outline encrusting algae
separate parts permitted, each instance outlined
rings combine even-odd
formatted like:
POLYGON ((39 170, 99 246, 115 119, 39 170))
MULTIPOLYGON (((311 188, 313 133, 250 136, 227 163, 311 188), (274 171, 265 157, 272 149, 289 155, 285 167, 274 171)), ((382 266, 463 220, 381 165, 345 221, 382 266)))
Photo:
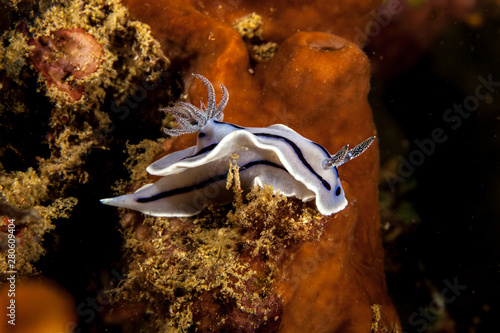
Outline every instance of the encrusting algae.
MULTIPOLYGON (((32 205, 29 211, 20 210, 10 205, 4 201, 0 199, 0 216, 4 216, 0 221, 0 271, 5 272, 13 270, 9 263, 9 259, 7 250, 8 238, 6 231, 9 224, 7 217, 14 219, 16 246, 16 254, 15 267, 20 275, 30 275, 38 273, 33 264, 41 258, 46 252, 41 243, 42 243, 45 234, 52 231, 55 227, 51 222, 58 219, 68 219, 72 210, 77 203, 77 199, 73 197, 57 199, 48 206, 32 205)), ((2 191, 16 193, 15 184, 10 184, 2 189, 2 191)))
MULTIPOLYGON (((282 303, 273 286, 280 273, 279 267, 291 259, 294 250, 303 242, 317 239, 321 233, 320 214, 299 200, 275 194, 273 189, 269 186, 262 188, 255 187, 244 199, 235 200, 233 209, 227 213, 227 208, 211 206, 194 218, 156 218, 133 212, 127 213, 123 219, 129 270, 128 276, 113 293, 117 306, 126 302, 146 304, 145 314, 152 317, 146 320, 143 328, 149 331, 184 331, 190 329, 206 331, 277 329, 282 309, 282 303), (283 220, 283 214, 289 217, 283 220)), ((238 170, 234 167, 227 183, 241 196, 238 170)))
MULTIPOLYGON (((72 210, 79 200, 79 187, 90 182, 102 169, 89 167, 88 163, 98 154, 108 149, 111 133, 116 130, 113 117, 124 123, 136 118, 120 108, 124 103, 132 104, 126 97, 131 96, 133 103, 144 101, 142 90, 137 93, 138 87, 147 87, 148 99, 169 100, 168 94, 153 91, 164 82, 169 62, 160 49, 159 44, 151 35, 147 25, 130 19, 128 12, 118 1, 68 1, 34 2, 28 10, 19 9, 7 12, 13 19, 0 38, 0 184, 1 215, 11 219, 13 212, 30 212, 25 219, 16 220, 18 244, 18 269, 21 275, 35 272, 33 265, 44 252, 42 245, 43 236, 55 228, 53 221, 70 218, 72 210)), ((150 117, 161 122, 161 116, 153 108, 150 117)), ((0 266, 5 269, 3 245, 0 266)))
POLYGON ((235 20, 233 24, 234 29, 239 33, 247 45, 251 56, 257 61, 267 60, 273 57, 278 47, 277 43, 270 41, 265 41, 262 35, 263 31, 262 27, 263 23, 262 17, 254 12, 244 16, 235 20))

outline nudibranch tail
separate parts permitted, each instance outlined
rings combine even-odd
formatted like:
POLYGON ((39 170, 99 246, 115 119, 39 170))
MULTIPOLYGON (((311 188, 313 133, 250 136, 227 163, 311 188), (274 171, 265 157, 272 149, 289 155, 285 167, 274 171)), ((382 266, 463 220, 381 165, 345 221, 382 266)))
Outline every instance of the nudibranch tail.
POLYGON ((352 149, 348 151, 349 145, 346 145, 335 154, 330 157, 330 158, 323 160, 322 165, 323 169, 327 170, 331 168, 340 166, 362 154, 363 152, 367 150, 369 146, 374 142, 375 136, 372 136, 356 146, 352 149))
POLYGON ((163 128, 165 133, 171 136, 178 136, 184 134, 196 132, 207 124, 211 120, 223 121, 223 111, 229 99, 229 93, 225 86, 219 83, 222 93, 222 98, 218 105, 216 103, 214 87, 208 79, 199 74, 192 74, 204 84, 208 92, 208 96, 207 107, 202 102, 200 108, 198 108, 192 104, 184 102, 180 102, 177 106, 163 108, 162 111, 170 113, 175 117, 179 125, 179 127, 172 129, 163 128))

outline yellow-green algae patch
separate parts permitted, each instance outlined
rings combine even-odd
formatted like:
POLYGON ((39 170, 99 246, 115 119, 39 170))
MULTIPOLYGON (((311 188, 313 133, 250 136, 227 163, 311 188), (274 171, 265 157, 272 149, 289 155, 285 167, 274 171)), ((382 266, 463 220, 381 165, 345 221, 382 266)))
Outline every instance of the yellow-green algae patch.
POLYGON ((275 53, 276 53, 278 48, 278 44, 273 42, 269 42, 261 44, 257 45, 254 45, 252 48, 254 58, 260 61, 267 60, 273 57, 275 53))
MULTIPOLYGON (((296 249, 302 242, 316 240, 321 234, 320 216, 318 212, 299 200, 276 194, 271 186, 261 188, 255 187, 243 198, 234 200, 232 210, 228 211, 229 207, 209 207, 193 218, 164 218, 145 216, 137 212, 123 210, 122 222, 128 268, 127 278, 121 282, 119 287, 111 291, 116 306, 139 304, 145 307, 146 319, 142 318, 138 326, 146 331, 177 332, 193 329, 221 331, 246 327, 251 330, 266 327, 272 328, 281 313, 281 303, 279 297, 272 289, 273 283, 280 273, 280 269, 291 257, 296 249)), ((228 182, 235 192, 237 198, 241 192, 237 165, 233 165, 229 173, 228 182)))
POLYGON ((26 174, 18 173, 10 177, 0 176, 0 215, 6 219, 0 219, 0 233, 0 272, 17 271, 20 276, 29 275, 36 273, 33 263, 46 253, 41 244, 46 233, 54 229, 53 220, 69 218, 72 210, 77 203, 77 199, 73 197, 55 200, 47 205, 40 205, 40 198, 47 198, 47 191, 40 187, 40 179, 31 168, 26 174), (14 231, 16 242, 14 263, 8 259, 9 254, 7 244, 8 240, 7 227, 7 219, 12 219, 15 226, 14 231))
MULTIPOLYGON (((78 200, 73 197, 50 199, 50 177, 45 173, 40 175, 31 167, 25 172, 18 171, 0 174, 0 216, 10 219, 14 219, 16 240, 15 270, 21 275, 29 275, 37 272, 33 265, 45 252, 42 245, 44 235, 54 229, 53 220, 69 218, 71 212, 78 200)), ((7 237, 6 228, 7 224, 4 219, 0 219, 0 243, 0 271, 5 272, 13 269, 8 267, 7 237)))
POLYGON ((371 333, 400 333, 401 331, 398 326, 397 323, 394 328, 389 328, 381 323, 382 317, 381 310, 382 312, 382 306, 379 304, 374 304, 370 306, 370 307, 372 311, 373 318, 372 319, 371 329, 371 333))
POLYGON ((146 139, 136 144, 127 143, 127 149, 129 156, 125 163, 127 169, 130 173, 131 182, 135 184, 144 184, 149 181, 149 177, 146 171, 147 166, 152 163, 159 154, 163 152, 163 145, 165 141, 164 137, 155 141, 146 139))
POLYGON ((263 21, 261 16, 255 13, 251 13, 235 20, 233 24, 234 29, 238 32, 246 43, 253 58, 258 61, 263 61, 272 58, 278 49, 278 44, 273 42, 269 42, 264 41, 263 32, 263 21))
POLYGON ((250 39, 257 38, 262 39, 262 17, 254 12, 250 14, 244 16, 236 20, 233 24, 233 26, 238 33, 245 39, 250 39))
MULTIPOLYGON (((107 164, 101 163, 98 168, 88 167, 89 160, 96 154, 108 150, 114 139, 120 139, 110 135, 119 125, 126 126, 132 115, 145 121, 162 117, 157 108, 156 98, 168 103, 170 94, 168 89, 158 89, 158 82, 165 83, 169 61, 160 50, 160 43, 152 38, 149 26, 131 19, 127 10, 119 1, 88 0, 55 1, 34 4, 40 11, 31 11, 22 22, 10 22, 10 28, 4 31, 0 39, 0 151, 0 199, 7 212, 25 211, 34 213, 19 226, 24 231, 20 235, 22 256, 27 264, 19 263, 26 274, 34 271, 31 265, 44 251, 41 245, 43 234, 55 228, 51 220, 68 218, 78 199, 79 187, 90 182, 107 164), (47 83, 47 79, 35 69, 29 57, 34 47, 27 44, 41 37, 47 38, 56 31, 65 29, 80 29, 93 37, 102 48, 103 56, 97 71, 80 79, 70 76, 65 79, 67 83, 84 86, 83 98, 75 101, 66 93, 47 83), (139 105, 137 98, 131 102, 125 100, 140 88, 148 93, 147 99, 139 94, 143 105, 139 105), (143 107, 149 101, 154 107, 143 107), (123 104, 127 105, 128 109, 120 111, 123 104)), ((53 59, 63 57, 64 50, 56 50, 53 59)), ((4 255, 3 247, 0 255, 4 255)))
MULTIPOLYGON (((160 78, 161 74, 169 65, 169 61, 161 51, 159 42, 152 37, 149 27, 145 24, 130 19, 127 9, 117 0, 106 1, 100 0, 92 0, 86 1, 78 0, 66 1, 58 0, 41 15, 36 17, 29 27, 29 31, 33 39, 50 35, 59 30, 79 28, 95 38, 102 47, 104 52, 102 62, 97 71, 81 79, 67 78, 68 82, 74 81, 85 86, 85 93, 82 99, 75 101, 53 87, 48 87, 44 76, 39 74, 39 80, 41 87, 56 106, 61 107, 68 103, 72 105, 76 104, 83 109, 89 109, 101 105, 105 96, 113 93, 112 97, 120 101, 133 92, 138 77, 143 77, 146 72, 150 83, 160 78)), ((13 60, 24 59, 31 49, 24 47, 26 43, 26 38, 23 34, 17 33, 10 38, 13 51, 7 62, 13 60)))

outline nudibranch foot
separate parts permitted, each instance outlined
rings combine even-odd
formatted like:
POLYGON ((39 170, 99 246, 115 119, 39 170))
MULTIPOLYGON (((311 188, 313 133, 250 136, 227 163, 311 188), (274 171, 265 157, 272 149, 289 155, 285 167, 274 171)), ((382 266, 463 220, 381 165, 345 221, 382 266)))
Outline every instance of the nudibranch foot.
POLYGON ((337 167, 359 156, 373 143, 375 137, 371 137, 349 150, 348 144, 331 156, 323 146, 305 138, 285 125, 277 124, 265 128, 245 127, 223 122, 223 111, 228 101, 228 91, 221 83, 222 100, 216 105, 214 88, 208 79, 198 74, 192 74, 201 80, 208 90, 208 103, 198 108, 191 104, 183 102, 174 107, 162 109, 173 114, 179 124, 178 128, 164 130, 169 135, 178 135, 199 132, 196 146, 170 154, 153 163, 146 168, 147 172, 153 175, 163 176, 157 182, 144 186, 132 194, 100 200, 105 204, 137 210, 149 215, 170 217, 197 215, 209 202, 226 203, 233 201, 233 192, 225 188, 227 176, 233 160, 239 168, 242 189, 247 191, 254 186, 272 185, 275 191, 286 196, 293 196, 305 201, 314 200, 319 211, 324 215, 331 215, 345 208, 347 202, 339 177, 337 167))

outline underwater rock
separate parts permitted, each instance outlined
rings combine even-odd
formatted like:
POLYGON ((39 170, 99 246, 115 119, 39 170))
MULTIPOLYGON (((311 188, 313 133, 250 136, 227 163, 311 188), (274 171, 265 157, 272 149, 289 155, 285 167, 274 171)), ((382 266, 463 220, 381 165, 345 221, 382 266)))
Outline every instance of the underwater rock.
MULTIPOLYGON (((119 132, 118 128, 128 121, 136 125, 130 112, 142 102, 140 119, 145 119, 146 102, 158 98, 164 101, 168 99, 168 92, 162 91, 159 98, 160 79, 167 82, 165 74, 169 64, 145 24, 131 20, 127 11, 118 0, 103 1, 99 0, 65 0, 44 2, 23 2, 23 10, 15 15, 15 20, 1 22, 9 27, 0 37, 0 141, 2 145, 0 152, 0 270, 9 271, 8 225, 12 218, 16 238, 16 268, 19 278, 39 274, 44 269, 37 263, 44 254, 52 266, 53 254, 59 250, 59 242, 43 239, 68 239, 75 235, 71 228, 54 231, 57 222, 86 220, 83 214, 70 215, 78 203, 86 202, 93 208, 92 201, 80 200, 90 193, 82 189, 82 183, 91 186, 93 180, 107 173, 101 162, 93 164, 109 146, 112 132, 119 132), (131 98, 135 104, 119 108, 131 98), (112 124, 111 116, 118 123, 112 124), (135 90, 139 94, 130 96, 135 90)), ((159 123, 161 118, 155 104, 150 113, 159 123)), ((103 189, 110 188, 96 180, 103 189)), ((18 3, 12 2, 8 4, 17 7, 18 3)))
MULTIPOLYGON (((284 0, 279 0, 264 2, 239 0, 223 2, 201 1, 177 1, 169 0, 157 1, 147 0, 143 1, 131 0, 122 1, 135 17, 149 24, 156 37, 164 42, 174 41, 180 36, 186 37, 183 44, 178 44, 176 49, 171 50, 169 56, 194 46, 196 41, 202 42, 202 39, 190 40, 194 34, 213 36, 213 39, 204 41, 202 45, 215 44, 223 47, 220 33, 223 29, 228 34, 232 24, 242 18, 258 15, 260 24, 251 23, 249 29, 255 28, 259 30, 258 34, 265 40, 281 43, 292 34, 299 31, 320 31, 334 33, 353 42, 358 33, 355 27, 363 27, 371 19, 370 12, 379 6, 381 0, 337 0, 333 6, 329 0, 315 0, 303 2, 284 0)), ((168 50, 167 44, 163 43, 164 51, 168 50)))
MULTIPOLYGON (((355 27, 364 26, 370 19, 367 13, 378 6, 379 2, 347 1, 333 6, 327 1, 315 1, 304 6, 286 1, 277 1, 263 5, 258 3, 237 1, 230 4, 204 2, 148 1, 124 0, 133 17, 148 24, 155 38, 161 42, 161 47, 165 55, 174 62, 182 65, 181 70, 188 86, 192 79, 191 73, 200 73, 214 83, 218 81, 224 84, 232 94, 228 106, 237 110, 239 115, 248 115, 243 119, 234 117, 234 113, 228 113, 225 120, 229 122, 240 120, 251 120, 239 123, 244 126, 267 126, 280 119, 278 115, 271 118, 263 112, 259 112, 260 116, 256 118, 254 100, 259 99, 266 93, 262 86, 262 80, 267 74, 259 74, 259 67, 266 67, 267 61, 256 63, 251 62, 249 47, 239 33, 243 28, 234 29, 233 24, 255 12, 262 17, 262 26, 250 23, 250 27, 258 26, 263 43, 276 42, 281 48, 283 42, 297 31, 321 31, 332 32, 349 40, 363 43, 364 39, 358 38, 355 27)), ((188 89, 192 96, 205 96, 205 87, 201 84, 195 84, 188 89)), ((185 142, 185 137, 178 139, 185 142)), ((308 59, 303 65, 312 61, 308 59)), ((217 92, 218 100, 221 92, 217 92)), ((198 98, 191 101, 197 102, 198 98)))
MULTIPOLYGON (((369 18, 366 14, 376 4, 366 5, 362 11, 357 2, 335 6, 339 13, 349 10, 350 14, 333 25, 335 19, 329 17, 331 27, 321 23, 322 7, 312 4, 306 8, 306 13, 316 13, 317 24, 297 19, 298 9, 287 2, 278 2, 261 11, 250 7, 259 5, 244 3, 233 6, 176 3, 172 1, 152 2, 125 0, 132 15, 150 25, 154 36, 162 43, 162 48, 174 65, 181 64, 190 101, 207 100, 204 85, 192 81, 191 73, 200 73, 214 83, 219 81, 227 87, 230 97, 225 113, 225 121, 244 126, 266 126, 281 122, 333 152, 346 144, 354 145, 376 134, 370 107, 367 101, 369 88, 370 68, 367 58, 357 45, 344 38, 325 32, 295 32, 314 29, 332 32, 354 39, 354 26, 367 23, 369 18), (253 62, 247 43, 231 25, 236 18, 255 12, 263 17, 258 35, 265 41, 278 42, 277 50, 269 60, 253 62), (271 22, 279 16, 284 21, 271 22)), ((374 332, 380 331, 398 332, 400 325, 396 312, 386 292, 383 252, 380 236, 380 222, 377 185, 379 168, 378 149, 370 150, 351 164, 339 171, 349 204, 343 211, 318 221, 308 220, 314 227, 323 226, 317 237, 304 238, 293 245, 282 246, 280 255, 274 258, 272 290, 266 297, 270 299, 278 295, 279 307, 259 315, 258 309, 252 308, 254 326, 249 326, 248 320, 242 322, 254 329, 277 329, 282 332, 327 331, 374 332)), ((222 312, 235 310, 217 306, 218 294, 216 289, 211 296, 200 297, 191 309, 194 322, 201 320, 201 327, 215 329, 242 327, 230 319, 238 317, 222 312), (225 320, 225 326, 211 326, 218 320, 225 320), (202 320, 209 312, 212 319, 211 324, 202 320)), ((268 267, 264 256, 245 256, 244 246, 239 252, 239 261, 248 258, 247 264, 255 270, 257 276, 267 271, 258 267, 268 267)), ((188 135, 166 141, 170 152, 193 145, 194 137, 188 135)), ((287 221, 292 215, 279 209, 282 221, 287 221)), ((279 238, 267 239, 270 249, 279 238)), ((186 252, 175 249, 178 257, 186 256, 186 252)), ((165 238, 164 229, 156 232, 165 238)), ((217 101, 221 93, 216 89, 217 101)), ((148 217, 153 226, 157 223, 148 217)))
POLYGON ((28 45, 35 47, 29 56, 35 68, 44 75, 49 86, 54 85, 61 91, 66 93, 75 100, 79 100, 82 96, 84 92, 84 88, 76 82, 69 81, 82 79, 94 72, 99 68, 104 54, 102 47, 93 36, 87 33, 83 29, 77 28, 72 29, 63 29, 53 32, 48 36, 41 36, 36 39, 30 39, 28 45))

